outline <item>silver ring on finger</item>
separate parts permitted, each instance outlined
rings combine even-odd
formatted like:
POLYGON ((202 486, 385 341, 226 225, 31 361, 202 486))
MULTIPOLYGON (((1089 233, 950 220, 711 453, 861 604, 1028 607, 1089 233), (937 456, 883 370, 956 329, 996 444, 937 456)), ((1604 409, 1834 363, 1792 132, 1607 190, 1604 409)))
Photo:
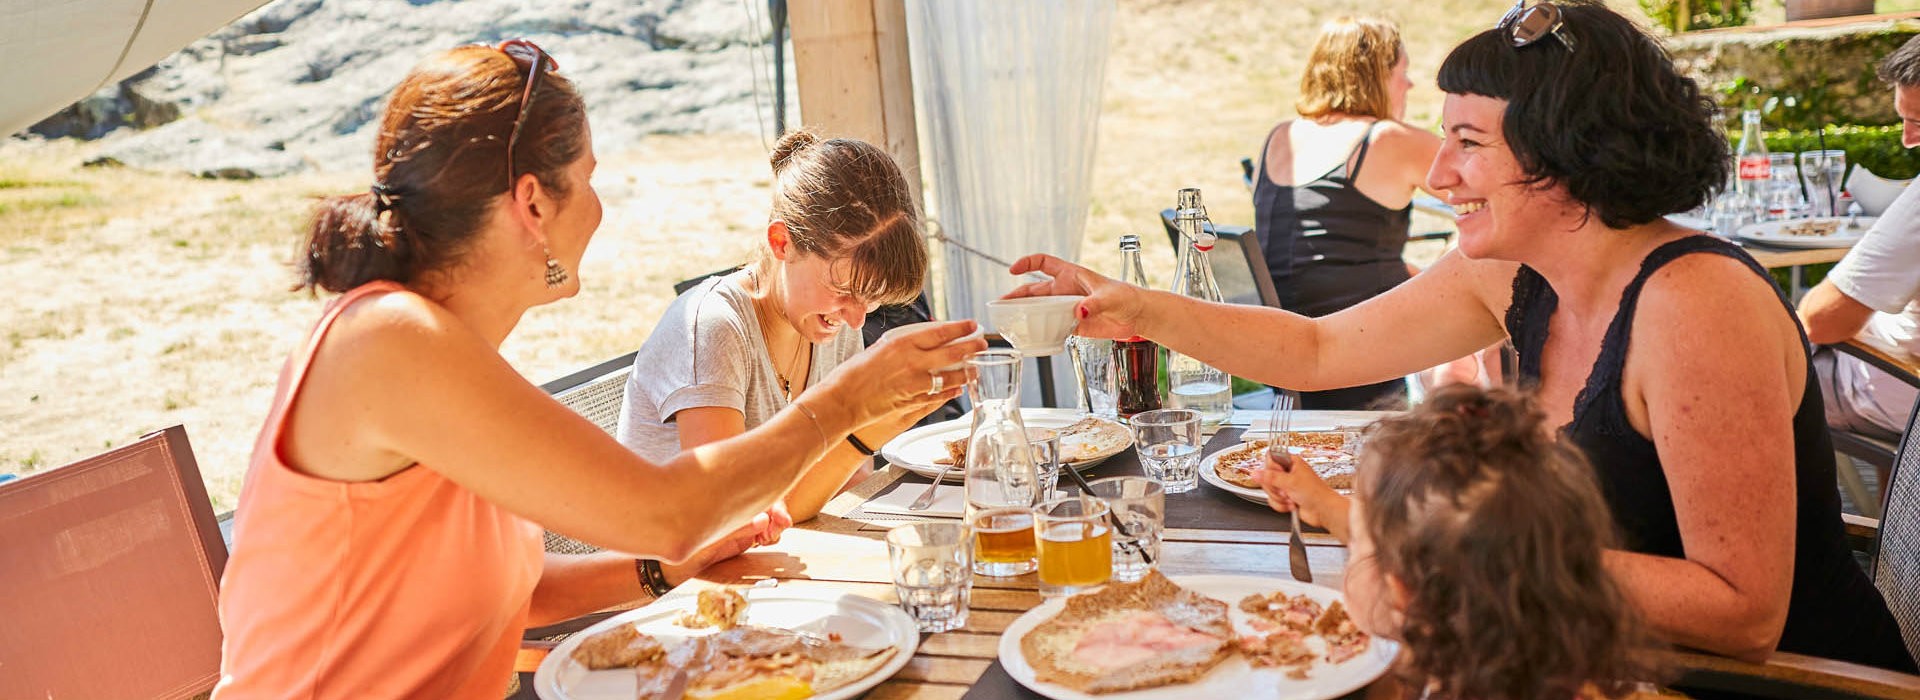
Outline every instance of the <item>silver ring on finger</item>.
POLYGON ((942 392, 945 387, 945 383, 944 376, 937 372, 931 372, 931 386, 927 393, 929 395, 936 395, 942 392))

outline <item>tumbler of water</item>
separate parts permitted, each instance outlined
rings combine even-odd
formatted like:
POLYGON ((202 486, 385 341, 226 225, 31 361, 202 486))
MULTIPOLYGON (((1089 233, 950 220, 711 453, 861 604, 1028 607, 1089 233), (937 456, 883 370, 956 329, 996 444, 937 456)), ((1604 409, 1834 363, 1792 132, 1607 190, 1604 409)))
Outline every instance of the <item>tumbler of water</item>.
POLYGON ((891 572, 900 604, 922 632, 947 632, 965 627, 969 616, 972 581, 972 535, 964 522, 943 521, 908 524, 892 528, 886 536, 891 572))
POLYGON ((1139 413, 1128 419, 1141 463, 1147 475, 1160 483, 1165 493, 1174 494, 1195 490, 1198 486, 1198 466, 1201 459, 1201 412, 1191 409, 1162 409, 1139 413))
POLYGON ((1160 484, 1149 478, 1137 476, 1117 476, 1090 481, 1091 494, 1107 502, 1113 524, 1113 580, 1123 582, 1138 581, 1157 565, 1165 519, 1165 493, 1160 484))

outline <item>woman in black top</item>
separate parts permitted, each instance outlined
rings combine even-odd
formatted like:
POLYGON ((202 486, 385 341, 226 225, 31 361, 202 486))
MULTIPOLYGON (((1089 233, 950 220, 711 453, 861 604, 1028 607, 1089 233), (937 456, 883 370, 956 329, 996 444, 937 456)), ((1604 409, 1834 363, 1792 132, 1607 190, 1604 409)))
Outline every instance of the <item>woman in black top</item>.
POLYGON ((1782 650, 1908 671, 1915 669, 1886 604, 1848 554, 1838 513, 1833 458, 1802 332, 1776 287, 1743 252, 1663 219, 1704 202, 1729 167, 1725 138, 1711 126, 1710 104, 1650 36, 1595 1, 1566 1, 1527 8, 1456 48, 1440 70, 1445 140, 1427 181, 1459 210, 1460 248, 1408 282, 1349 310, 1316 319, 1257 307, 1214 305, 1120 284, 1045 255, 1016 262, 1013 273, 1042 270, 1054 279, 1021 287, 1015 295, 1086 293, 1077 333, 1107 337, 1144 336, 1237 375, 1303 390, 1380 381, 1474 351, 1512 334, 1523 366, 1553 424, 1586 451, 1628 546, 1609 555, 1607 563, 1647 622, 1675 644, 1751 660, 1782 650))
MULTIPOLYGON (((1256 229, 1282 308, 1315 318, 1351 307, 1408 280, 1412 269, 1402 258, 1411 219, 1411 201, 1441 143, 1435 135, 1401 122, 1411 81, 1407 77, 1409 60, 1397 27, 1383 19, 1340 17, 1323 25, 1301 78, 1301 95, 1294 105, 1300 117, 1280 122, 1267 137, 1253 186, 1256 229)), ((1368 409, 1384 403, 1405 403, 1406 384, 1398 380, 1300 394, 1303 409, 1368 409)))

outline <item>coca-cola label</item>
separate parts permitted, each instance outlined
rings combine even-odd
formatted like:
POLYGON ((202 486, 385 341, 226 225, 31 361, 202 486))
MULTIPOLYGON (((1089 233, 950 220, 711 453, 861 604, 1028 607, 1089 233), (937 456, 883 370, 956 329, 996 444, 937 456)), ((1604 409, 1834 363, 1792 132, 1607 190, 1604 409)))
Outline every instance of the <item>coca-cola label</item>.
POLYGON ((1763 155, 1758 157, 1744 157, 1739 160, 1738 167, 1738 177, 1743 180, 1764 180, 1770 177, 1770 170, 1769 159, 1763 155))

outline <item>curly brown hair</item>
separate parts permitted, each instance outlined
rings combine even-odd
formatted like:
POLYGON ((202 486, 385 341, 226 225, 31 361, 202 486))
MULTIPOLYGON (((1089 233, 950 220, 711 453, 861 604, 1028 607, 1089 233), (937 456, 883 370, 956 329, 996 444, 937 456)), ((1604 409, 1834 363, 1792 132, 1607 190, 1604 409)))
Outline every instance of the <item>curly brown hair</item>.
POLYGON ((1452 386, 1440 389, 1413 411, 1381 420, 1368 429, 1356 486, 1364 507, 1360 525, 1373 538, 1381 571, 1407 586, 1402 636, 1406 649, 1398 671, 1416 687, 1431 687, 1433 697, 1491 700, 1577 697, 1585 689, 1615 697, 1658 675, 1643 652, 1653 643, 1601 559, 1603 550, 1615 543, 1615 528, 1585 458, 1572 446, 1554 438, 1531 398, 1513 390, 1452 386))

